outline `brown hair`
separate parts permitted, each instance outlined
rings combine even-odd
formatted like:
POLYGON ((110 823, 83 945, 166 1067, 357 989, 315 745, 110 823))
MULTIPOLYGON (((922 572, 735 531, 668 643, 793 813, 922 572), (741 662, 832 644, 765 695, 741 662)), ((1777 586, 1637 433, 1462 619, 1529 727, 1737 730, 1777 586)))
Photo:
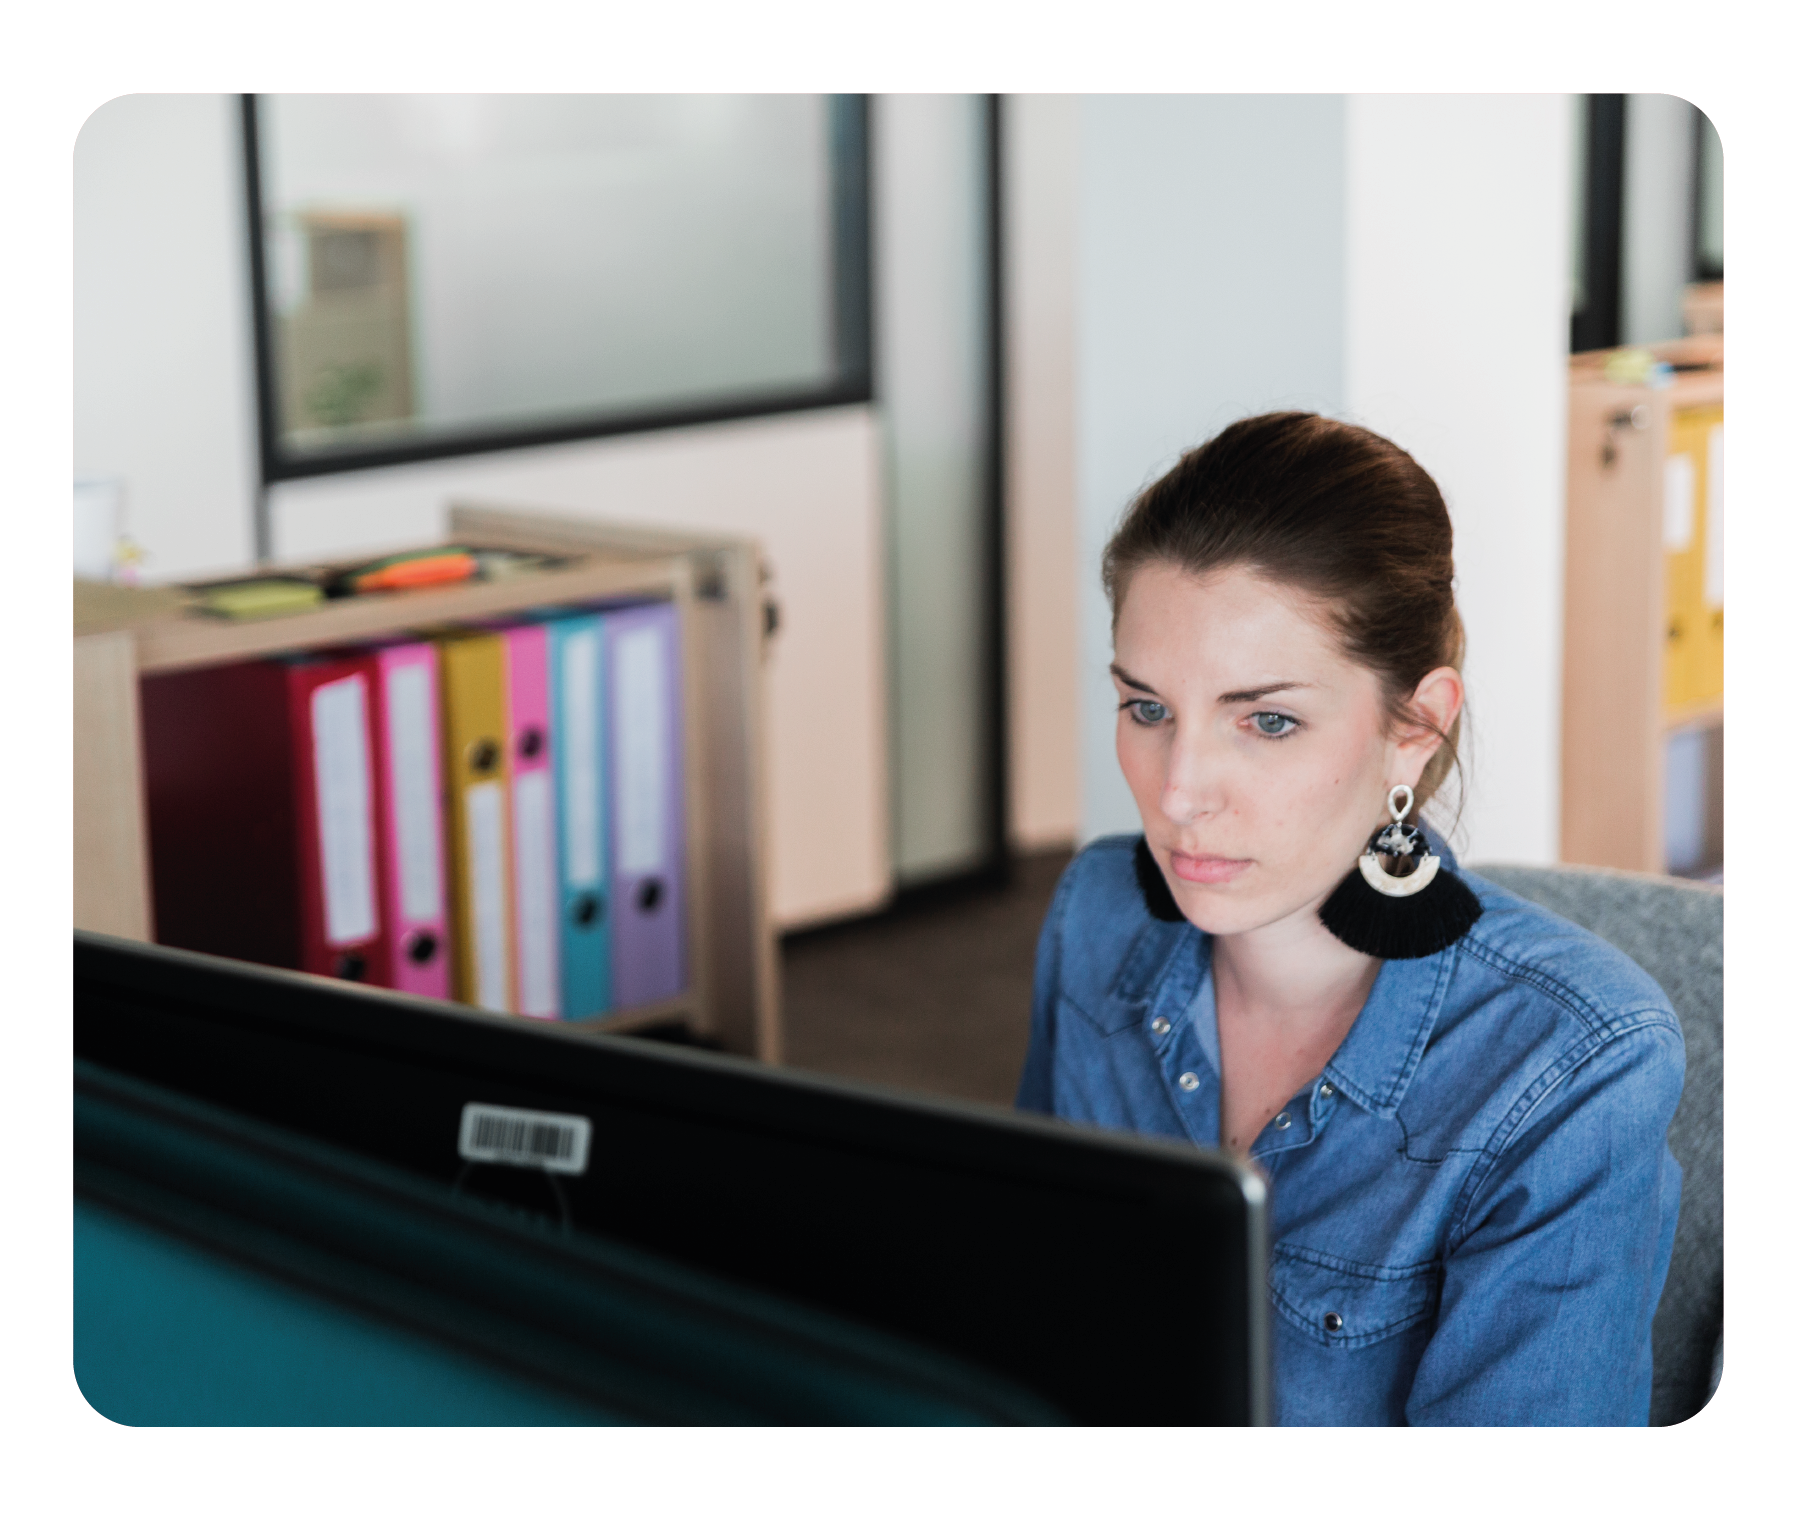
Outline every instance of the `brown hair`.
POLYGON ((1103 554, 1103 580, 1115 624, 1131 574, 1145 563, 1165 562, 1194 575, 1240 565, 1324 601, 1347 655, 1380 675, 1390 723, 1417 725, 1443 738, 1415 788, 1418 810, 1458 766, 1459 717, 1443 732, 1406 706, 1417 685, 1434 667, 1462 668, 1465 635, 1453 596, 1452 526, 1439 487, 1408 453, 1369 430, 1307 412, 1280 412, 1242 419, 1182 456, 1172 470, 1142 491, 1128 509, 1103 554))

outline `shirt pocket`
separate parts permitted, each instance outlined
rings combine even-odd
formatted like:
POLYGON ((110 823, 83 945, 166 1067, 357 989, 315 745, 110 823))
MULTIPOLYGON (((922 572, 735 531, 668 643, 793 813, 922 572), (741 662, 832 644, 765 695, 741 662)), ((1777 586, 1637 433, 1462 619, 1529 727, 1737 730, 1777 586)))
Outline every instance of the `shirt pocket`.
POLYGON ((1276 1310, 1305 1335, 1326 1346, 1351 1350, 1379 1342, 1433 1319, 1440 1296, 1440 1267, 1431 1261, 1401 1268, 1362 1264, 1282 1244, 1274 1248, 1270 1294, 1276 1310))

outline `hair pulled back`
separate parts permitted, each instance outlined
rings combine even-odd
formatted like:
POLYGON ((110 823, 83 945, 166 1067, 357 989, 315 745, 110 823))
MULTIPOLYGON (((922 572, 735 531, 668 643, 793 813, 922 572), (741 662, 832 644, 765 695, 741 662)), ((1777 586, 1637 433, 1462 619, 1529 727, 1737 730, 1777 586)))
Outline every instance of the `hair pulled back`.
POLYGON ((1132 502, 1103 554, 1103 577, 1114 627, 1132 574, 1146 563, 1166 563, 1195 576, 1239 566, 1319 599, 1347 655, 1380 676, 1388 723, 1418 725, 1443 738, 1415 789, 1419 810, 1456 767, 1460 718, 1444 732, 1409 708, 1408 701, 1422 678, 1436 667, 1462 668, 1465 635, 1453 596, 1452 526, 1439 487, 1408 453, 1367 429, 1306 412, 1278 412, 1239 420, 1191 451, 1132 502))

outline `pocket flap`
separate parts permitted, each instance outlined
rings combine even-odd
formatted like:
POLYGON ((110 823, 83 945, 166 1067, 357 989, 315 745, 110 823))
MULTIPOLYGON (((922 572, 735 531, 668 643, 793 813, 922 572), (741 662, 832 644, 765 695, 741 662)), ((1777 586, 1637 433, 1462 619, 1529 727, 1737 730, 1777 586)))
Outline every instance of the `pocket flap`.
POLYGON ((1440 1267, 1431 1261, 1401 1268, 1361 1264, 1282 1244, 1274 1248, 1271 1289, 1274 1306, 1292 1324, 1321 1344, 1351 1349, 1375 1343, 1428 1320, 1435 1312, 1440 1286, 1440 1267))

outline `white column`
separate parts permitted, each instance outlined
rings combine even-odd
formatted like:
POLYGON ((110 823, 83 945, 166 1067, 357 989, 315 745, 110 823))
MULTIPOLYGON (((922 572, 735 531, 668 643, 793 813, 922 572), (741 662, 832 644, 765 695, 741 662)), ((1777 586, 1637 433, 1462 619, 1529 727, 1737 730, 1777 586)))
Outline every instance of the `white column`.
POLYGON ((1347 104, 1347 415, 1407 448, 1440 484, 1454 520, 1458 598, 1468 634, 1470 790, 1458 839, 1469 858, 1544 863, 1557 857, 1564 507, 1565 387, 1570 291, 1567 215, 1573 122, 1571 97, 1552 95, 1452 96, 1351 96, 1347 104))
POLYGON ((1342 101, 1338 96, 1195 95, 1171 97, 1087 97, 1080 106, 1077 436, 1080 537, 1082 837, 1139 829, 1139 818, 1115 760, 1109 612, 1097 577, 1102 549, 1128 500, 1189 448, 1237 418, 1274 409, 1338 410, 1342 401, 1343 198, 1342 101))

